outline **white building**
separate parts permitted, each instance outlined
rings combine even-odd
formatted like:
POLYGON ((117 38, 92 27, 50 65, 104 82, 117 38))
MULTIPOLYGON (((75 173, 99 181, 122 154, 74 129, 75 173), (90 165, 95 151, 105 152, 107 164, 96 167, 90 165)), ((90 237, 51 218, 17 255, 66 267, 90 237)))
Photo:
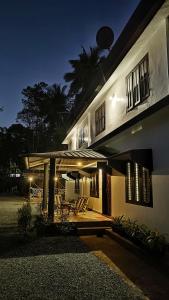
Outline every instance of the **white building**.
MULTIPOLYGON (((98 163, 97 168, 93 169, 90 178, 85 176, 80 179, 82 193, 89 196, 89 207, 97 212, 113 216, 125 215, 147 225, 153 229, 157 229, 162 233, 169 233, 169 51, 169 1, 151 1, 141 1, 141 2, 113 47, 103 68, 106 77, 106 81, 94 98, 88 97, 88 106, 83 109, 69 131, 63 143, 68 145, 68 150, 77 150, 89 148, 98 151, 104 151, 110 155, 107 163, 98 163)), ((75 180, 70 183, 75 185, 75 180)))

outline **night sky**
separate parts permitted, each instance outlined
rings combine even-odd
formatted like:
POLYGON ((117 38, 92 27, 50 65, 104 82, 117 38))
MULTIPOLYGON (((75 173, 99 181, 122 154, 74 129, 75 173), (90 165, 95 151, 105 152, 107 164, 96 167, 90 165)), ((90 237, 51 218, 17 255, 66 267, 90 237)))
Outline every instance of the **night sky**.
POLYGON ((85 0, 87 1, 77 0, 0 0, 0 99, 0 106, 4 106, 4 111, 0 113, 0 127, 9 126, 15 122, 17 113, 22 108, 21 99, 22 99, 21 92, 23 88, 41 81, 44 81, 50 84, 57 83, 64 85, 63 77, 66 72, 70 71, 70 67, 68 61, 70 59, 76 58, 81 51, 81 46, 84 46, 87 51, 90 46, 96 46, 95 38, 97 30, 104 25, 109 26, 113 29, 116 39, 120 33, 134 10, 138 4, 140 0, 85 0))

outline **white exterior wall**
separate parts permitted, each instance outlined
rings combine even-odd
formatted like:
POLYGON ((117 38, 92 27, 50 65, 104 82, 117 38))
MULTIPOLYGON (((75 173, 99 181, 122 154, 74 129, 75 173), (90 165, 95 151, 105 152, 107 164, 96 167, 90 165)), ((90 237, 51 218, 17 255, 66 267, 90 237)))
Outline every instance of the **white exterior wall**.
POLYGON ((122 61, 98 94, 86 110, 68 135, 64 142, 69 144, 72 141, 72 150, 77 149, 78 145, 77 140, 79 128, 80 128, 86 118, 88 119, 89 132, 88 147, 109 133, 151 106, 169 94, 168 62, 167 53, 167 17, 169 14, 169 2, 168 0, 162 8, 161 8, 133 46, 122 61), (150 90, 150 96, 144 102, 128 113, 126 111, 127 106, 126 85, 126 77, 148 52, 149 58, 150 90), (106 108, 106 129, 96 137, 95 135, 95 110, 105 101, 106 108))
MULTIPOLYGON (((77 139, 77 133, 84 120, 88 117, 89 133, 88 146, 91 145, 148 108, 169 94, 168 58, 167 49, 167 38, 168 34, 167 29, 167 18, 169 14, 169 1, 166 1, 142 34, 135 44, 130 50, 112 75, 70 132, 64 142, 68 143, 77 139), (150 90, 150 95, 148 99, 128 113, 126 111, 127 106, 126 87, 126 77, 148 52, 149 58, 150 90), (105 101, 106 110, 106 129, 96 137, 95 134, 95 110, 105 101)), ((112 216, 124 215, 136 219, 141 223, 147 224, 153 229, 157 228, 161 233, 168 233, 168 241, 169 239, 169 143, 169 109, 167 108, 140 122, 131 128, 116 136, 103 145, 114 150, 115 153, 124 152, 131 149, 148 148, 153 149, 153 162, 154 168, 152 176, 153 204, 153 208, 130 204, 125 202, 125 180, 124 176, 112 176, 111 180, 112 186, 112 216), (135 131, 135 135, 131 133, 135 131)), ((102 196, 100 192, 100 199, 91 197, 89 203, 90 208, 102 213, 102 196)), ((76 149, 78 143, 72 142, 72 149, 76 149)), ((102 186, 100 181, 99 186, 102 186)))
POLYGON ((66 181, 65 188, 65 200, 69 202, 71 200, 77 200, 79 195, 73 191, 75 191, 75 180, 68 180, 70 181, 66 181))
POLYGON ((97 212, 102 213, 102 170, 99 170, 99 198, 90 197, 89 200, 89 202, 88 207, 93 210, 97 212))
POLYGON ((117 137, 111 140, 108 146, 112 145, 121 152, 127 151, 128 149, 151 148, 153 151, 153 167, 152 180, 153 202, 153 208, 126 203, 125 194, 125 176, 111 176, 112 192, 111 204, 112 210, 112 215, 115 216, 124 215, 136 219, 140 222, 146 224, 153 229, 157 229, 162 233, 167 233, 169 238, 169 157, 169 139, 168 141, 169 133, 169 107, 168 107, 139 123, 142 129, 134 134, 131 133, 134 127, 127 130, 117 137))

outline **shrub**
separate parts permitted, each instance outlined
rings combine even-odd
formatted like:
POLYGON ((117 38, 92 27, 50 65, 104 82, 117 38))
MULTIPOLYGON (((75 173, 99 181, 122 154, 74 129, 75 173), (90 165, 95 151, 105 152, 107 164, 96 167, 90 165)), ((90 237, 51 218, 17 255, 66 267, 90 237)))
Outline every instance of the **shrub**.
POLYGON ((66 235, 76 235, 77 233, 77 226, 72 223, 66 222, 62 222, 58 224, 49 222, 49 221, 45 219, 43 215, 39 215, 41 216, 37 216, 35 221, 34 224, 34 228, 36 231, 37 235, 41 236, 45 236, 45 235, 49 236, 66 235))
POLYGON ((113 227, 114 231, 116 231, 120 233, 123 233, 124 229, 123 231, 124 227, 123 229, 124 225, 123 227, 124 216, 122 215, 123 216, 114 217, 113 220, 113 227))
POLYGON ((152 252, 156 254, 161 253, 163 254, 165 252, 167 245, 166 240, 164 235, 162 235, 158 232, 157 231, 155 232, 152 231, 147 237, 146 240, 146 247, 152 252))
POLYGON ((126 237, 133 242, 141 247, 147 251, 148 251, 155 254, 163 254, 165 251, 167 246, 167 242, 165 236, 156 231, 151 231, 146 225, 142 224, 138 224, 136 220, 131 220, 130 218, 126 219, 125 220, 124 216, 119 216, 121 217, 115 217, 113 218, 112 227, 113 230, 123 236, 126 237))
POLYGON ((21 231, 26 235, 27 234, 29 229, 30 229, 32 216, 31 211, 31 207, 29 203, 26 203, 25 205, 24 203, 22 207, 18 209, 18 226, 21 231))
POLYGON ((35 220, 34 223, 34 229, 36 230, 36 234, 39 236, 41 236, 45 235, 46 225, 47 225, 47 221, 42 214, 41 215, 37 215, 35 220))

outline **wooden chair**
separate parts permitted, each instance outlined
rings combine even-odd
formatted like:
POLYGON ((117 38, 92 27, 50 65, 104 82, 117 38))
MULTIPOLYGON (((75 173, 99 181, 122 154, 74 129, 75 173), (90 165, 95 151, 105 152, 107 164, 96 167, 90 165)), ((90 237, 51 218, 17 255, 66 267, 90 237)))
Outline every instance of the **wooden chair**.
POLYGON ((88 202, 88 197, 78 197, 80 198, 76 201, 75 205, 71 205, 70 210, 76 215, 80 212, 85 212, 87 208, 88 202))
POLYGON ((61 209, 62 197, 60 194, 56 194, 55 197, 55 208, 56 214, 59 214, 61 209))
POLYGON ((83 204, 81 208, 81 211, 85 213, 87 209, 89 198, 87 197, 83 197, 83 204))

